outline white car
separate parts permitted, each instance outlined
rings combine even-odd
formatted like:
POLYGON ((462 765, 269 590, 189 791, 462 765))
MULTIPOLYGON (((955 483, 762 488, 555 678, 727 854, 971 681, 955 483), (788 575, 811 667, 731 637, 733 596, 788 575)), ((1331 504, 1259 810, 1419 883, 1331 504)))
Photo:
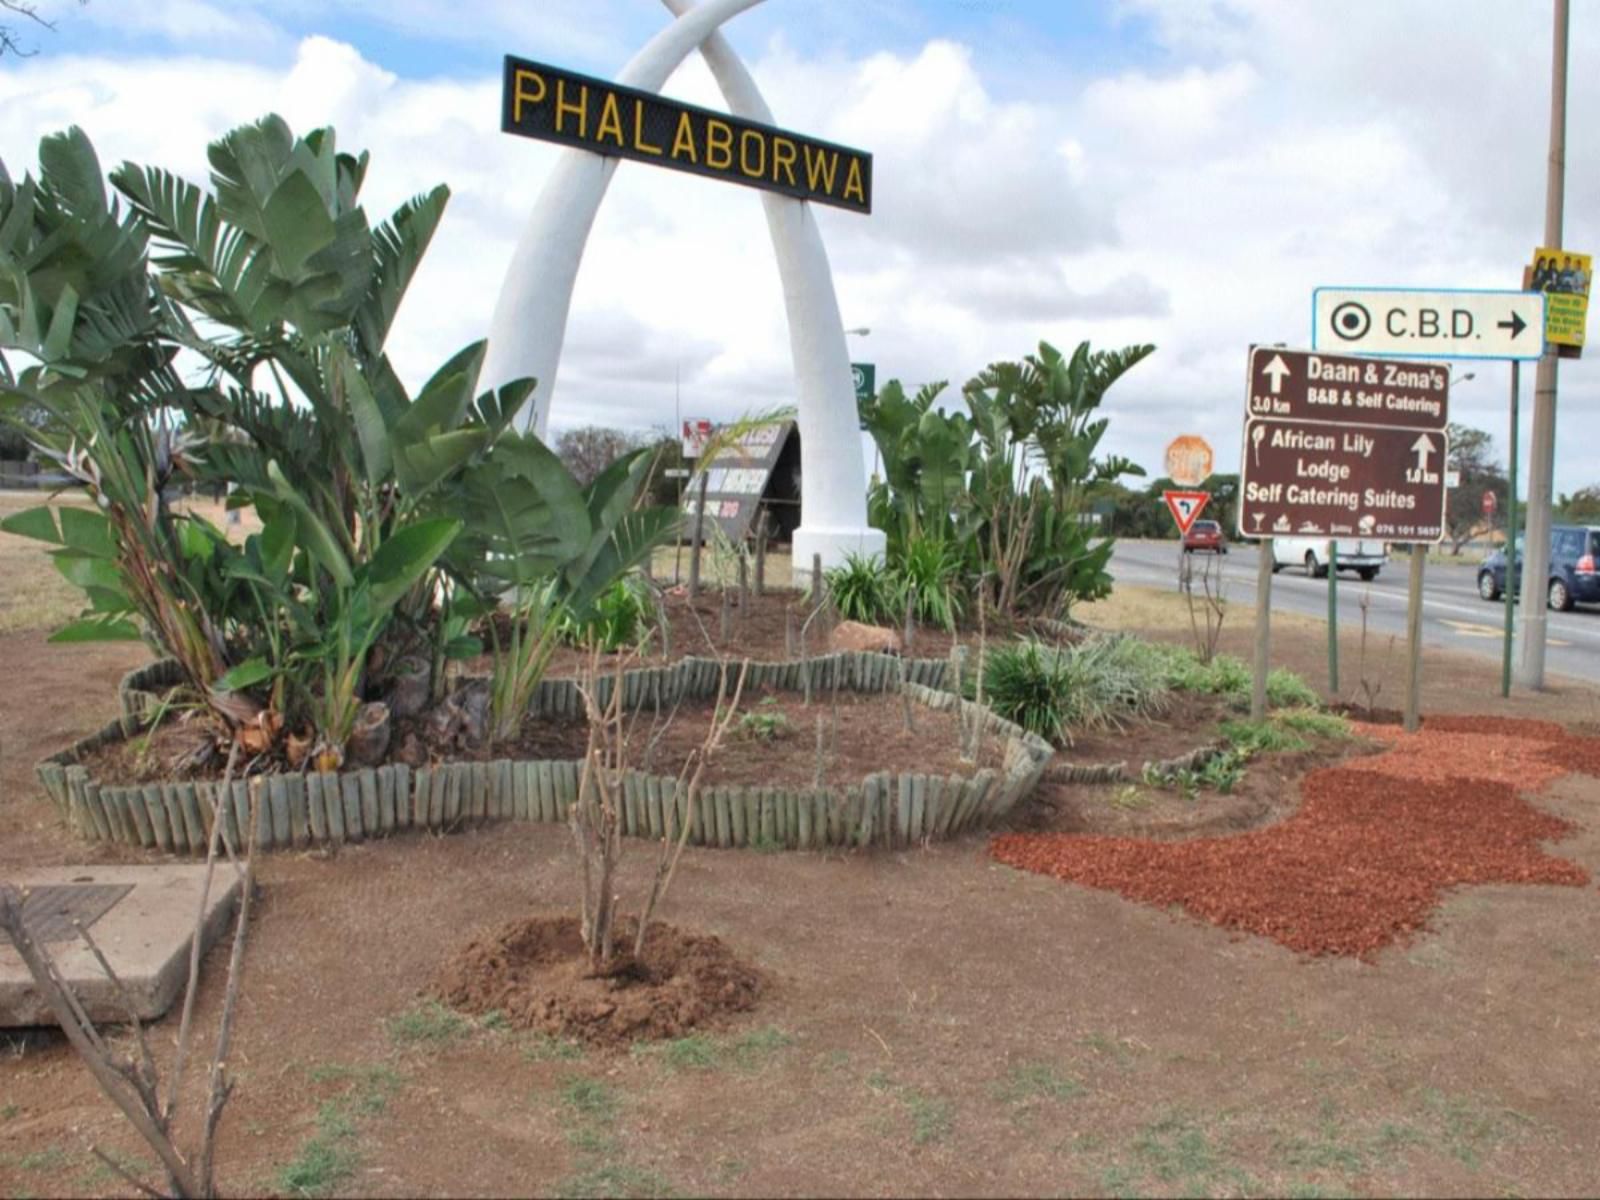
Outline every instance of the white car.
MULTIPOLYGON (((1303 565, 1308 577, 1325 578, 1331 560, 1329 539, 1312 538, 1273 537, 1272 542, 1274 574, 1289 565, 1303 565)), ((1355 571, 1363 581, 1373 580, 1388 560, 1386 543, 1374 541, 1337 539, 1337 565, 1339 570, 1355 571)))

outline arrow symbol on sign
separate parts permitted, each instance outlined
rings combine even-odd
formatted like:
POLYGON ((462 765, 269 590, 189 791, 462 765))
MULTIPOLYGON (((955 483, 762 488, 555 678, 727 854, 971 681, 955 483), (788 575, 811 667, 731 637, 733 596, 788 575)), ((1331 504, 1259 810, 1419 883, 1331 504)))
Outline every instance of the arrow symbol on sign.
POLYGON ((1527 323, 1522 319, 1518 313, 1513 312, 1508 320, 1497 322, 1497 328, 1510 329, 1512 339, 1516 337, 1527 327, 1527 323))
POLYGON ((1267 375, 1271 381, 1273 394, 1281 394, 1282 379, 1291 374, 1291 370, 1285 363, 1280 355, 1274 355, 1273 359, 1264 367, 1263 374, 1267 375))
POLYGON ((1424 434, 1419 436, 1411 448, 1416 455, 1418 468, 1426 472, 1431 455, 1436 451, 1429 435, 1424 434))

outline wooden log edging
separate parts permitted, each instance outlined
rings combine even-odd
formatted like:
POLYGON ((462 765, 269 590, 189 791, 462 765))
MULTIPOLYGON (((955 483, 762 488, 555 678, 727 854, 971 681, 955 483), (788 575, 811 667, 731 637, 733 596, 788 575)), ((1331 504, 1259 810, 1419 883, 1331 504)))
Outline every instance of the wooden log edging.
MULTIPOLYGON (((1002 819, 1042 779, 1055 753, 1048 742, 943 689, 946 659, 906 660, 870 653, 838 653, 806 661, 752 663, 745 688, 802 691, 807 670, 815 696, 834 687, 868 694, 899 691, 903 664, 909 698, 931 712, 949 712, 958 704, 1002 744, 1000 767, 986 766, 965 775, 878 772, 850 785, 822 788, 706 786, 691 813, 676 778, 629 771, 623 779, 623 829, 628 836, 660 838, 673 811, 691 823, 690 841, 698 846, 759 849, 904 848, 984 828, 1002 819)), ((402 763, 333 773, 302 772, 235 781, 223 813, 227 834, 241 844, 254 806, 259 849, 296 849, 382 838, 410 828, 449 832, 504 819, 562 824, 579 793, 580 761, 502 759, 411 768, 402 763)), ((204 854, 217 783, 165 782, 123 786, 94 782, 79 760, 93 750, 144 731, 156 707, 136 699, 118 720, 38 765, 38 776, 63 817, 85 840, 124 844, 186 855, 204 854)), ((671 665, 625 673, 623 693, 631 709, 669 708, 681 699, 715 698, 721 681, 721 660, 690 657, 671 665)), ((533 713, 577 717, 583 706, 574 680, 545 679, 529 705, 533 713)), ((124 697, 159 696, 161 663, 125 679, 124 697)), ((608 703, 614 678, 598 683, 599 703, 608 703)))

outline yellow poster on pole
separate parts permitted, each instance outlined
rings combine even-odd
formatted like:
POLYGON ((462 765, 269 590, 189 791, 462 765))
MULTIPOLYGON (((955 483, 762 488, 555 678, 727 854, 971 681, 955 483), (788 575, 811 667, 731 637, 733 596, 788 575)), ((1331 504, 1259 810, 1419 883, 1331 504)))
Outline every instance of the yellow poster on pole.
POLYGON ((1541 291, 1546 294, 1546 341, 1553 345, 1581 348, 1585 342, 1587 308, 1592 276, 1592 256, 1564 250, 1541 247, 1535 250, 1528 277, 1530 290, 1541 291))

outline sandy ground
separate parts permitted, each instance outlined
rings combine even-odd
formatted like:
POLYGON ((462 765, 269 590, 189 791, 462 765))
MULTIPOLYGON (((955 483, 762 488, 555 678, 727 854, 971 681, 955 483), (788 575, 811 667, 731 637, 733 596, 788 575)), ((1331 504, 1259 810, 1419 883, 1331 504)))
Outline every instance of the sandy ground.
MULTIPOLYGON (((1593 1082, 1600 1027, 1600 892, 1593 888, 1492 885, 1454 890, 1421 933, 1366 962, 1305 958, 1264 939, 1232 935, 1182 915, 995 864, 982 837, 911 853, 858 855, 690 851, 662 916, 685 928, 717 935, 775 980, 759 1009, 731 1025, 635 1054, 587 1051, 426 1008, 420 997, 468 937, 524 915, 572 910, 579 890, 567 835, 551 827, 503 826, 450 837, 407 836, 338 853, 267 856, 237 1033, 238 1092, 224 1123, 221 1182, 228 1194, 1098 1194, 1102 1195, 1591 1194, 1600 1189, 1600 1108, 1593 1082)), ((38 631, 0 634, 0 865, 146 857, 87 849, 66 837, 32 778, 33 761, 115 714, 115 679, 144 655, 138 647, 48 648, 38 631)), ((86 1151, 95 1142, 135 1161, 139 1149, 71 1053, 54 1036, 0 1036, 0 1195, 103 1195, 125 1190, 86 1151)), ((1431 654, 1423 708, 1595 721, 1600 697, 1574 686, 1500 703, 1493 666, 1431 654)), ((1572 776, 1532 798, 1578 828, 1550 851, 1600 872, 1596 780, 1572 776)), ((1189 636, 1167 596, 1130 593, 1078 615, 1171 638, 1189 636)), ((1281 623, 1274 657, 1320 683, 1324 651, 1320 628, 1281 623)), ((198 1013, 204 1028, 216 1018, 225 943, 210 955, 198 1013)), ((621 894, 633 904, 652 864, 644 846, 630 846, 621 894)), ((1230 612, 1223 648, 1248 646, 1248 617, 1230 612)), ((1391 705, 1400 688, 1396 650, 1377 703, 1391 705)), ((160 1054, 170 1052, 174 1021, 153 1031, 160 1054)))

